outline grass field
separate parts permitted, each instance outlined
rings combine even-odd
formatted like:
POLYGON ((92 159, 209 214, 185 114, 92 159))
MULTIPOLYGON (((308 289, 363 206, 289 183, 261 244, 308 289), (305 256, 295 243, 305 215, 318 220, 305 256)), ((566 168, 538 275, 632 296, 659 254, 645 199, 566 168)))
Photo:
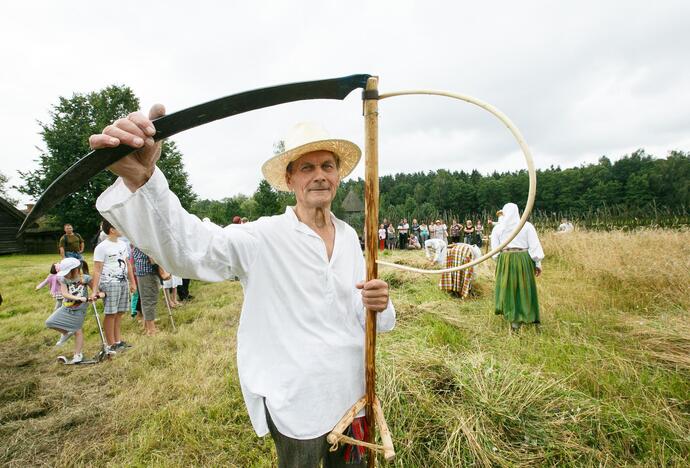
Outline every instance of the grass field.
MULTIPOLYGON (((378 337, 378 390, 398 454, 396 467, 556 465, 563 466, 690 466, 690 231, 649 230, 633 232, 580 232, 563 236, 545 234, 542 239, 547 256, 539 286, 543 325, 511 334, 505 321, 492 313, 493 263, 482 264, 473 299, 463 301, 450 297, 436 287, 437 278, 382 269, 381 276, 390 283, 399 318, 395 331, 378 337)), ((98 366, 70 367, 57 365, 54 357, 72 348, 54 349, 57 334, 43 328, 54 303, 46 290, 34 291, 34 286, 46 276, 53 256, 0 256, 0 289, 5 301, 0 308, 0 466, 275 466, 273 442, 255 437, 242 401, 235 365, 235 333, 243 295, 237 282, 210 284, 193 282, 194 300, 175 311, 179 331, 173 334, 161 305, 158 337, 144 338, 135 321, 125 321, 124 337, 136 347, 98 366)), ((85 327, 87 355, 97 350, 99 340, 92 316, 85 327)), ((397 252, 385 258, 422 265, 422 253, 397 252)))

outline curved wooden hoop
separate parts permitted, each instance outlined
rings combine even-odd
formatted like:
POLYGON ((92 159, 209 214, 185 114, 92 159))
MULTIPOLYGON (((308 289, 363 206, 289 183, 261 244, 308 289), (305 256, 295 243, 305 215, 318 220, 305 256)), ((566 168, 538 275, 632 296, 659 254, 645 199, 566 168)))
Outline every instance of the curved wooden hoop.
POLYGON ((485 261, 498 253, 510 243, 518 234, 526 222, 533 208, 536 191, 536 173, 532 156, 530 151, 521 133, 508 117, 496 108, 485 102, 469 96, 444 91, 430 90, 406 90, 379 94, 379 100, 404 95, 433 95, 453 98, 473 104, 489 112, 499 119, 509 130, 517 141, 524 155, 529 175, 529 189, 527 203, 520 221, 515 229, 507 239, 491 251, 477 259, 457 267, 438 270, 431 270, 415 268, 384 261, 376 260, 377 264, 412 272, 424 274, 441 274, 466 269, 485 261))

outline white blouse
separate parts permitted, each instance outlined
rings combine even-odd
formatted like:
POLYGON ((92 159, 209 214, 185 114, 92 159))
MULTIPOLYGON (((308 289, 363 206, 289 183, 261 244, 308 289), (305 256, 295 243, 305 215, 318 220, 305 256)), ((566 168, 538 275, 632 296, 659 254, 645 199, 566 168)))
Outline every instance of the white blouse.
MULTIPOLYGON (((537 268, 541 268, 541 262, 545 256, 535 228, 530 222, 526 222, 518 234, 505 248, 518 248, 527 249, 537 268)), ((506 232, 500 232, 499 224, 497 224, 491 234, 491 250, 497 246, 510 235, 512 231, 506 232)))

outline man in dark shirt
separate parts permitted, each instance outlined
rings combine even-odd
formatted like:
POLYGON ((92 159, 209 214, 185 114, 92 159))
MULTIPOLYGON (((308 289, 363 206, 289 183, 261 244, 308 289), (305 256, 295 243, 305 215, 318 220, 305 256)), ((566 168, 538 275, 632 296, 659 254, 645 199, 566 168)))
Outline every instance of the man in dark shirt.
POLYGON ((59 239, 59 251, 61 258, 69 257, 83 260, 82 254, 84 250, 84 239, 77 233, 73 233, 73 226, 69 223, 64 225, 65 234, 59 239))

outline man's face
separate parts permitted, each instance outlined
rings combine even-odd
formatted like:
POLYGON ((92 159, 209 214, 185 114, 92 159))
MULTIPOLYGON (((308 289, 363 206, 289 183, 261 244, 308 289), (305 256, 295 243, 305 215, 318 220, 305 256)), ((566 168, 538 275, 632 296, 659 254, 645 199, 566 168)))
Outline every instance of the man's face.
POLYGON ((68 224, 64 226, 64 231, 67 235, 71 235, 73 233, 73 229, 72 225, 68 224))
POLYGON ((306 208, 325 208, 329 209, 339 184, 339 174, 335 157, 330 151, 315 151, 304 155, 292 163, 291 171, 286 173, 286 179, 288 186, 295 194, 297 205, 306 208))

